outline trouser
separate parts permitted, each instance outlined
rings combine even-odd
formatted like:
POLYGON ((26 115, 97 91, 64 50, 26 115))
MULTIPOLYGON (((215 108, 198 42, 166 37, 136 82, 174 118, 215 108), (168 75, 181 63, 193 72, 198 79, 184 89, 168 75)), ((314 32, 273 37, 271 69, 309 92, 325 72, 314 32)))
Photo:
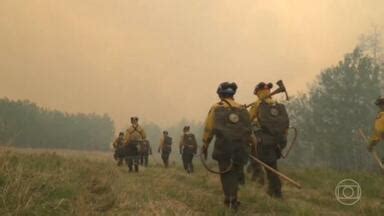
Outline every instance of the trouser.
POLYGON ((126 158, 126 162, 128 166, 129 170, 129 171, 133 171, 133 168, 135 172, 138 172, 139 170, 139 160, 138 156, 129 156, 127 157, 126 158))
MULTIPOLYGON (((271 167, 277 170, 277 161, 280 157, 281 153, 278 147, 280 142, 278 138, 260 130, 256 135, 262 140, 257 146, 257 150, 258 158, 265 163, 271 167)), ((281 197, 282 193, 281 189, 282 185, 279 176, 272 172, 267 169, 265 169, 268 182, 268 188, 267 193, 274 197, 281 197)))
MULTIPOLYGON (((281 191, 282 186, 281 181, 278 175, 266 169, 266 171, 268 182, 268 189, 267 193, 271 196, 276 197, 281 197, 282 195, 282 189, 281 191)), ((265 163, 276 170, 277 170, 277 162, 276 160, 274 161, 266 161, 265 163)))
POLYGON ((264 180, 265 176, 264 171, 261 165, 255 161, 253 160, 252 159, 250 165, 252 169, 252 180, 255 181, 256 181, 263 185, 264 184, 264 180))
POLYGON ((148 165, 148 154, 144 153, 143 152, 140 156, 140 165, 147 167, 148 165))
POLYGON ((134 171, 137 172, 139 171, 139 157, 140 157, 138 149, 136 145, 128 145, 127 148, 127 153, 126 162, 128 166, 130 172, 131 171, 133 170, 134 167, 134 171))
POLYGON ((192 163, 194 155, 192 154, 187 153, 183 153, 182 155, 182 159, 184 168, 188 173, 192 173, 194 170, 193 163, 192 163))
POLYGON ((117 162, 117 165, 120 166, 122 165, 124 157, 124 149, 121 147, 117 148, 116 147, 114 154, 114 158, 117 162))
MULTIPOLYGON (((237 202, 237 195, 239 188, 239 184, 244 184, 244 180, 243 165, 241 164, 236 164, 234 163, 232 168, 230 171, 223 174, 220 174, 220 178, 222 186, 223 191, 225 196, 224 202, 226 203, 237 202)), ((222 172, 226 170, 230 165, 230 160, 222 160, 218 161, 219 166, 219 170, 222 172)))
POLYGON ((162 159, 165 167, 167 168, 169 165, 169 159, 170 153, 162 153, 161 156, 162 159))

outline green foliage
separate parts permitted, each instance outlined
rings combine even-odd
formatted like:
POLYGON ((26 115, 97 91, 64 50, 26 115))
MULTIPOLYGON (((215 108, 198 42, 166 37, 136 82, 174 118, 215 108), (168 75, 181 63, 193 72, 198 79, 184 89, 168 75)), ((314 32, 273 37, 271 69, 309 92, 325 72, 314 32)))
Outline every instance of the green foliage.
POLYGON ((17 147, 48 148, 68 148, 77 149, 104 150, 108 148, 109 144, 113 137, 114 131, 113 121, 106 115, 101 116, 94 114, 70 114, 57 111, 53 111, 38 107, 37 105, 28 101, 12 101, 6 98, 0 100, 0 143, 17 147))
POLYGON ((381 84, 380 79, 382 75, 382 69, 375 63, 373 58, 363 54, 357 47, 352 53, 345 55, 344 60, 337 65, 324 70, 317 78, 316 82, 312 85, 308 94, 300 95, 290 102, 289 107, 292 118, 292 124, 298 127, 300 131, 300 142, 292 156, 292 161, 302 164, 312 166, 315 164, 341 169, 358 169, 366 167, 372 167, 372 160, 366 150, 366 144, 357 136, 357 129, 362 128, 365 132, 370 131, 377 112, 374 102, 381 92, 381 84))

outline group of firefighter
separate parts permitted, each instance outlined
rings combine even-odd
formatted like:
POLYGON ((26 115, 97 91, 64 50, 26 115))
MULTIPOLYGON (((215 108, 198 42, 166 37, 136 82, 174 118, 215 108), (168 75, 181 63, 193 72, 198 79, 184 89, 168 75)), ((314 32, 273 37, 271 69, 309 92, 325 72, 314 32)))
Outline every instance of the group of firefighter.
MULTIPOLYGON (((220 100, 211 107, 205 121, 201 150, 200 154, 204 167, 214 173, 219 174, 224 195, 224 205, 231 209, 237 210, 240 204, 238 197, 239 186, 245 184, 244 166, 249 163, 247 171, 252 172, 252 179, 264 186, 264 179, 268 180, 267 194, 273 198, 282 199, 282 187, 281 178, 300 188, 299 184, 278 171, 277 161, 288 154, 293 144, 293 140, 287 147, 288 133, 290 129, 288 114, 283 104, 273 99, 273 95, 284 92, 288 100, 288 96, 284 84, 279 80, 276 90, 272 91, 273 87, 272 83, 259 82, 253 92, 257 97, 256 102, 246 105, 236 102, 234 97, 238 87, 235 82, 224 82, 219 85, 216 92, 220 100), (208 148, 212 140, 215 140, 211 157, 218 162, 218 171, 211 170, 205 161, 208 155, 208 148), (288 151, 282 152, 286 146, 288 151)), ((137 117, 131 117, 132 125, 127 129, 125 135, 121 132, 114 143, 115 158, 120 166, 125 159, 130 171, 139 171, 139 165, 148 166, 148 155, 152 154, 152 150, 143 129, 139 126, 137 117)), ((184 168, 189 173, 193 172, 192 160, 197 151, 197 142, 194 134, 190 133, 190 126, 184 126, 179 146, 184 168)), ((375 133, 368 142, 368 151, 374 152, 373 147, 384 138, 384 98, 378 98, 375 104, 381 109, 374 125, 375 133)), ((169 164, 169 157, 172 150, 172 139, 164 130, 158 150, 166 168, 169 164)), ((298 134, 295 128, 295 133, 294 138, 298 134)))
MULTIPOLYGON (((114 156, 118 166, 121 166, 125 160, 130 172, 134 171, 138 173, 140 165, 146 167, 148 166, 148 161, 149 155, 152 155, 152 149, 150 143, 146 137, 146 134, 143 128, 139 125, 138 121, 139 121, 138 117, 131 117, 131 126, 126 131, 126 133, 120 132, 118 138, 113 143, 113 147, 115 150, 114 156)), ((194 134, 190 133, 190 126, 185 126, 183 129, 183 134, 180 139, 179 151, 182 157, 184 168, 186 172, 191 173, 194 171, 192 162, 194 156, 197 152, 197 142, 194 134)), ((160 140, 160 144, 158 148, 158 154, 160 152, 164 167, 168 168, 169 164, 169 158, 172 151, 173 138, 169 136, 168 131, 163 131, 163 134, 160 140)))

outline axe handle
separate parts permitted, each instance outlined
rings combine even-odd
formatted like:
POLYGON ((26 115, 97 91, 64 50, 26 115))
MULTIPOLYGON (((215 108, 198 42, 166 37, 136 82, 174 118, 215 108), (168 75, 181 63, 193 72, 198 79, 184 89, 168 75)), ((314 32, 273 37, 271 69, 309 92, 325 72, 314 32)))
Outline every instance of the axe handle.
POLYGON ((285 91, 286 100, 289 101, 289 98, 288 93, 285 88, 284 93, 285 91))
POLYGON ((252 103, 251 103, 247 105, 245 105, 245 108, 248 108, 254 105, 256 103, 254 102, 252 103))
POLYGON ((301 189, 301 185, 297 182, 293 180, 287 176, 273 168, 263 162, 257 158, 251 155, 249 155, 249 157, 258 163, 263 166, 270 171, 274 173, 282 178, 293 185, 299 189, 301 189))

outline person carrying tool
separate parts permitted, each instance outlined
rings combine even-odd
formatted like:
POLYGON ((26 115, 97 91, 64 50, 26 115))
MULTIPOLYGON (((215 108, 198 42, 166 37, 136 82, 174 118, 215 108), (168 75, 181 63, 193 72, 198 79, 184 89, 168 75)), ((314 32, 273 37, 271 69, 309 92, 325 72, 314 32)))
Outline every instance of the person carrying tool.
MULTIPOLYGON (((263 82, 258 83, 255 88, 254 93, 258 97, 258 101, 252 104, 252 106, 249 112, 255 126, 254 133, 257 138, 258 142, 255 148, 252 149, 252 155, 277 171, 277 160, 282 157, 282 151, 287 144, 287 131, 289 127, 289 120, 287 112, 284 105, 276 102, 272 97, 273 95, 281 92, 285 92, 285 88, 283 83, 279 80, 278 84, 279 88, 273 92, 270 91, 273 87, 272 83, 267 84, 263 82)), ((268 187, 267 194, 275 198, 282 198, 282 186, 281 181, 278 175, 267 168, 266 171, 268 182, 268 187)), ((256 164, 254 160, 253 164, 255 177, 264 178, 260 164, 256 164)))
POLYGON ((375 101, 375 104, 379 107, 379 111, 374 124, 374 130, 373 134, 370 138, 369 140, 369 144, 367 148, 369 152, 372 152, 374 147, 381 141, 384 139, 384 98, 380 97, 375 101))

